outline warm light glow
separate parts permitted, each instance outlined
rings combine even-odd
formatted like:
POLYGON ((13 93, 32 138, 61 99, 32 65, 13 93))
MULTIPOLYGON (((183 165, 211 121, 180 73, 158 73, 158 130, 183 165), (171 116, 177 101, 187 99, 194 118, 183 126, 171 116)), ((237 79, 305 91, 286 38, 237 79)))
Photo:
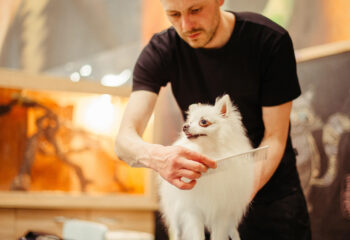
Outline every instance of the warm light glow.
MULTIPOLYGON (((0 184, 1 190, 10 190, 16 176, 21 176, 20 181, 16 181, 18 187, 27 188, 28 192, 55 191, 70 193, 101 193, 114 194, 119 193, 144 194, 148 189, 148 175, 146 170, 142 168, 132 168, 120 161, 114 151, 114 142, 128 99, 119 96, 64 92, 20 90, 5 90, 0 88, 0 103, 7 103, 15 93, 21 93, 23 97, 41 103, 54 112, 58 119, 57 124, 59 128, 55 132, 55 137, 41 137, 35 140, 40 148, 35 144, 27 144, 32 135, 45 133, 45 130, 37 126, 36 121, 45 114, 47 110, 36 107, 26 109, 16 105, 9 113, 2 116, 2 129, 0 126, 0 138, 2 147, 0 147, 0 165, 6 165, 6 169, 1 169, 0 184), (30 168, 30 175, 26 172, 20 175, 18 169, 29 160, 33 162, 30 168), (22 155, 27 151, 32 151, 35 158, 31 159, 22 155), (54 150, 59 150, 60 154, 54 150)), ((145 140, 151 141, 153 130, 153 115, 150 123, 147 127, 143 136, 145 140)), ((53 126, 57 123, 53 120, 49 122, 53 126)))
POLYGON ((127 82, 130 79, 131 75, 131 70, 129 69, 124 70, 124 71, 117 75, 115 74, 108 74, 103 76, 101 80, 101 84, 105 86, 111 87, 115 87, 120 86, 127 82))
POLYGON ((106 94, 105 94, 98 97, 94 97, 80 103, 77 112, 76 118, 80 125, 86 129, 97 134, 110 135, 115 127, 116 121, 116 110, 114 106, 111 101, 111 96, 106 94))

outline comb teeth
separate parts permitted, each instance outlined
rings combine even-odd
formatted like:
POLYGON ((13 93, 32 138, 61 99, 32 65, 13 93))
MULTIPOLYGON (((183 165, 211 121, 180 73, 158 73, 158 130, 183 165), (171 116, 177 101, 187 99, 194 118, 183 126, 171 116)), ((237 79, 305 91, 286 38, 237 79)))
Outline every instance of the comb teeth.
POLYGON ((268 146, 263 146, 249 151, 237 154, 227 157, 217 160, 217 168, 215 169, 210 169, 204 174, 206 175, 223 171, 229 168, 232 161, 238 161, 238 160, 243 162, 246 161, 259 161, 267 159, 267 154, 268 146))

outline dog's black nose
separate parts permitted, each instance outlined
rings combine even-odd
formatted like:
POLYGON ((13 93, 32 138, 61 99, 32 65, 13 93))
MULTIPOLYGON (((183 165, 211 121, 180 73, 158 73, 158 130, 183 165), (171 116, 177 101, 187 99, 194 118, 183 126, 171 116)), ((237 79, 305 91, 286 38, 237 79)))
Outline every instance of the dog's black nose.
POLYGON ((189 124, 184 124, 183 129, 184 132, 187 132, 189 128, 189 124))

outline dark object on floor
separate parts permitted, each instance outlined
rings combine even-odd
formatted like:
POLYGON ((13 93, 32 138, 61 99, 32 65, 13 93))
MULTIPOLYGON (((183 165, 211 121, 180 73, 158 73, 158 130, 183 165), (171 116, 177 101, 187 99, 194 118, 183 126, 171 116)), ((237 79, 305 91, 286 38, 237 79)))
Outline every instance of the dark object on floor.
POLYGON ((17 240, 36 240, 40 238, 40 240, 64 240, 56 235, 48 233, 40 232, 36 232, 30 231, 23 237, 21 237, 17 240))

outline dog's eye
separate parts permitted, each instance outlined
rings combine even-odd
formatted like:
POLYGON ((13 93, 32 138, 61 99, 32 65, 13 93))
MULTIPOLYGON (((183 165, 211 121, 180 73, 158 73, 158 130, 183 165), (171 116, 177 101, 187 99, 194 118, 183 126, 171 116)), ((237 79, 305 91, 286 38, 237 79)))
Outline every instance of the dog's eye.
POLYGON ((207 126, 211 125, 211 123, 205 119, 201 119, 199 123, 200 126, 203 127, 209 127, 207 126))

